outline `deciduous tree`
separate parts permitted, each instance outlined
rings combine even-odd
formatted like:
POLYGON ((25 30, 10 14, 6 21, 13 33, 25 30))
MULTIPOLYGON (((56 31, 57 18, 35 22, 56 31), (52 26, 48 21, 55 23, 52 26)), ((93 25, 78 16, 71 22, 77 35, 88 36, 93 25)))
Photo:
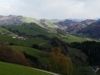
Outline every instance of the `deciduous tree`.
POLYGON ((50 55, 50 62, 49 67, 50 71, 54 72, 65 75, 71 75, 73 70, 72 62, 71 61, 70 57, 66 55, 66 56, 61 53, 61 49, 58 47, 54 47, 56 48, 52 48, 50 55))

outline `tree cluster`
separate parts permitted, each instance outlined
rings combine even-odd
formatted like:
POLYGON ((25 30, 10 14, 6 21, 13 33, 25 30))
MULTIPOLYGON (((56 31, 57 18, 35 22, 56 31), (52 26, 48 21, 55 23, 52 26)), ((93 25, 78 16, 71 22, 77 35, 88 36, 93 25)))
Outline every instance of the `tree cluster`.
POLYGON ((19 51, 12 50, 6 43, 2 43, 1 45, 0 43, 0 61, 9 62, 17 64, 26 65, 28 66, 29 64, 23 53, 19 51))
POLYGON ((65 55, 68 53, 67 44, 58 38, 57 37, 53 37, 51 40, 51 45, 54 47, 60 47, 62 49, 62 53, 65 55))
POLYGON ((90 41, 86 41, 81 43, 75 42, 70 44, 71 47, 79 49, 87 55, 88 57, 87 61, 88 61, 90 65, 99 65, 100 67, 100 55, 99 57, 100 53, 100 42, 90 41))
POLYGON ((24 52, 20 51, 14 50, 8 45, 8 42, 2 42, 4 43, 0 43, 0 61, 12 63, 17 64, 28 66, 39 68, 46 69, 43 64, 38 61, 38 58, 35 57, 30 55, 23 51, 24 52))

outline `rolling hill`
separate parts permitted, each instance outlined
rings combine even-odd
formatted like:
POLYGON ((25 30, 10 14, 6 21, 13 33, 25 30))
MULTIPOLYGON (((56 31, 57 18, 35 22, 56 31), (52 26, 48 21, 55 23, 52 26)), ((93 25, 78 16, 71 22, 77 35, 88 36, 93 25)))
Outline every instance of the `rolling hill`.
POLYGON ((24 66, 14 64, 2 62, 0 62, 0 75, 54 75, 46 72, 45 72, 37 70, 37 69, 24 66))
POLYGON ((29 17, 22 16, 18 15, 20 16, 13 15, 9 15, 7 16, 1 16, 0 19, 0 26, 14 25, 20 25, 24 23, 34 23, 41 27, 52 31, 52 32, 56 32, 57 25, 54 24, 55 21, 51 20, 44 19, 46 20, 44 22, 43 19, 39 19, 41 20, 29 17))
POLYGON ((25 23, 25 24, 14 26, 6 26, 4 27, 8 29, 8 30, 13 32, 17 34, 18 33, 24 35, 35 35, 33 36, 40 35, 47 35, 48 34, 48 30, 45 29, 41 27, 34 23, 28 23, 30 24, 25 23))
MULTIPOLYGON (((69 44, 73 42, 93 41, 97 41, 96 40, 84 38, 77 37, 73 35, 69 35, 72 34, 77 34, 77 31, 79 31, 78 35, 79 33, 84 34, 90 37, 98 37, 100 36, 99 31, 100 25, 99 27, 100 21, 95 22, 95 20, 85 20, 80 22, 76 22, 71 20, 65 19, 67 20, 58 21, 60 20, 55 20, 41 19, 39 20, 32 18, 22 16, 18 16, 10 15, 8 16, 1 16, 0 19, 0 26, 1 24, 0 31, 0 41, 1 43, 7 41, 7 42, 13 50, 18 51, 22 51, 24 55, 24 52, 31 57, 36 57, 39 61, 40 65, 42 64, 45 69, 48 69, 49 60, 50 54, 49 56, 52 47, 60 47, 62 48, 62 52, 63 54, 67 54, 68 53, 71 58, 72 61, 74 66, 73 68, 74 70, 73 75, 86 75, 84 74, 92 75, 94 74, 92 69, 87 64, 87 56, 80 50, 73 48, 69 47, 69 44), (65 33, 68 32, 67 34, 65 33), (89 30, 91 31, 88 31, 89 30), (97 35, 99 36, 96 36, 97 35)), ((28 58, 31 62, 32 61, 31 58, 28 58)), ((0 64, 3 64, 3 62, 0 62, 0 64)), ((6 72, 11 75, 8 71, 6 72)), ((24 73, 20 74, 23 75, 24 75, 24 73)), ((25 57, 27 60, 27 56, 25 57)), ((30 72, 31 74, 34 72, 30 72)), ((17 67, 15 66, 14 66, 15 68, 17 67)), ((28 71, 26 74, 27 75, 28 71)), ((20 75, 19 73, 18 75, 20 75)), ((44 73, 43 75, 45 75, 44 73)), ((2 72, 1 73, 2 75, 2 72)))
POLYGON ((28 54, 37 58, 38 58, 39 62, 40 62, 45 65, 48 65, 49 63, 49 56, 48 58, 49 54, 49 53, 44 51, 32 48, 23 46, 12 46, 11 45, 12 49, 20 51, 24 51, 28 54))
POLYGON ((0 19, 0 26, 13 25, 22 25, 24 23, 34 23, 39 26, 46 29, 50 32, 55 33, 59 32, 60 33, 66 34, 67 32, 73 34, 74 34, 78 31, 82 29, 95 22, 95 20, 89 19, 83 21, 79 21, 79 22, 67 19, 66 20, 62 20, 50 19, 52 20, 48 19, 37 19, 23 16, 19 15, 19 16, 14 15, 10 15, 8 16, 1 16, 0 19))

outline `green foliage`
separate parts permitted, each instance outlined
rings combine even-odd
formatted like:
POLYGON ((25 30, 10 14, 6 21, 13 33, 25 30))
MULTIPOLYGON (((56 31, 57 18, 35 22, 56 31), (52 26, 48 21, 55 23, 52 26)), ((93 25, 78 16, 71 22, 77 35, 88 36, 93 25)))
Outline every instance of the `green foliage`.
POLYGON ((100 42, 90 41, 84 41, 86 42, 79 43, 79 45, 76 44, 78 43, 73 43, 70 45, 71 47, 79 49, 83 52, 88 56, 87 63, 88 61, 89 65, 100 65, 100 56, 99 58, 100 50, 99 52, 100 48, 100 42), (72 46, 72 44, 73 44, 73 45, 72 46))
POLYGON ((48 73, 47 73, 37 70, 34 68, 27 67, 19 65, 12 64, 8 63, 0 62, 0 75, 53 75, 48 73))
POLYGON ((92 69, 89 67, 84 65, 87 65, 86 60, 87 60, 87 56, 82 52, 79 50, 74 48, 68 47, 68 51, 71 56, 72 61, 74 66, 73 68, 74 68, 73 70, 73 74, 71 75, 85 75, 83 74, 90 75, 94 75, 94 73, 92 69), (79 59, 78 60, 78 58, 79 58, 79 59), (80 61, 80 59, 81 59, 81 60, 80 61), (83 65, 85 66, 82 66, 83 65))
POLYGON ((68 51, 70 55, 72 56, 72 60, 73 60, 73 65, 74 63, 79 65, 79 59, 77 63, 77 58, 80 58, 82 60, 80 61, 81 62, 80 64, 85 64, 86 61, 87 59, 87 56, 81 51, 79 50, 74 48, 68 47, 68 51), (77 58, 74 58, 74 57, 77 57, 77 58), (74 60, 76 60, 74 61, 74 60), (75 63, 76 62, 76 63, 75 63))

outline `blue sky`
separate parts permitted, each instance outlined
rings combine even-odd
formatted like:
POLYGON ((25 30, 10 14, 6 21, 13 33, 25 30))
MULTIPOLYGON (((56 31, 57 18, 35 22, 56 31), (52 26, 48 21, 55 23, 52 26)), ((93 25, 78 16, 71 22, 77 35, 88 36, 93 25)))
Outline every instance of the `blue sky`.
POLYGON ((64 19, 68 18, 85 19, 89 18, 90 19, 96 18, 100 18, 100 0, 0 0, 0 15, 11 15, 9 14, 16 15, 21 15, 31 17, 40 19, 39 18, 55 19, 64 19))

